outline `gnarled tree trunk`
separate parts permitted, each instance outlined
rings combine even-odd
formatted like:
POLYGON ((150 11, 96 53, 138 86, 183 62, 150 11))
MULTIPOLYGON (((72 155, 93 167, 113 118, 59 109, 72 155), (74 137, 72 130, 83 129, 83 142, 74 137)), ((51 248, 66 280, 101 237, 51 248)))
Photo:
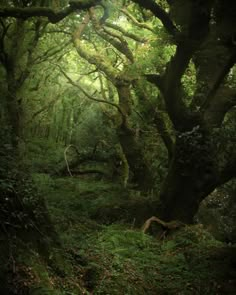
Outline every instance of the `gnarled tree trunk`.
POLYGON ((162 187, 160 196, 163 206, 163 220, 174 220, 176 219, 186 223, 192 223, 194 216, 197 212, 201 201, 211 192, 216 188, 220 180, 213 146, 211 145, 210 138, 199 130, 195 130, 191 133, 183 133, 177 137, 173 157, 171 161, 168 173, 162 187))

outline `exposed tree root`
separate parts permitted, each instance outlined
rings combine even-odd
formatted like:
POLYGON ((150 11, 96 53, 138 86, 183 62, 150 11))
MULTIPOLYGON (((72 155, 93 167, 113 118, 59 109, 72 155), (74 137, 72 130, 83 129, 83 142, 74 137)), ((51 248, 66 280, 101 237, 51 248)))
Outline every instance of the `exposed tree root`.
POLYGON ((163 229, 163 231, 160 237, 161 240, 166 234, 168 232, 171 230, 177 229, 181 227, 185 226, 185 224, 177 220, 172 221, 168 222, 166 222, 154 216, 150 217, 152 218, 147 219, 142 228, 143 233, 146 233, 150 227, 153 221, 157 222, 163 229))

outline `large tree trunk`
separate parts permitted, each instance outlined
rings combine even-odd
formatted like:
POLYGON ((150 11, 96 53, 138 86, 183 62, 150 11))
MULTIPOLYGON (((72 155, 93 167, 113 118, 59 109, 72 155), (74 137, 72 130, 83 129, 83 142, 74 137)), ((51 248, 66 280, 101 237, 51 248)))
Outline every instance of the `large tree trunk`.
POLYGON ((168 174, 162 186, 160 196, 163 207, 163 213, 162 218, 167 221, 172 220, 179 220, 186 223, 192 223, 195 215, 198 210, 200 202, 220 184, 220 182, 214 150, 209 136, 197 130, 183 134, 177 137, 173 157, 169 169, 168 174))

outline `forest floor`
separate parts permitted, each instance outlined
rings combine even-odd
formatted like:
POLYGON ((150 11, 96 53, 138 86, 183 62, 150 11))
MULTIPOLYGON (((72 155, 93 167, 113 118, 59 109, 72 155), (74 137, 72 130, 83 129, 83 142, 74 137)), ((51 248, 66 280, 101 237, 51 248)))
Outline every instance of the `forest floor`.
POLYGON ((62 247, 55 249, 50 258, 49 268, 47 268, 48 287, 47 291, 41 288, 35 289, 32 294, 68 294, 137 295, 163 295, 180 294, 184 295, 193 294, 203 295, 212 294, 236 294, 236 247, 227 245, 214 239, 201 225, 187 226, 179 230, 174 234, 161 240, 154 235, 144 234, 141 229, 142 221, 153 215, 152 211, 156 204, 154 197, 143 197, 136 190, 122 188, 118 185, 102 180, 71 177, 61 178, 52 178, 46 174, 34 174, 34 180, 41 193, 46 199, 52 220, 61 239, 62 247))

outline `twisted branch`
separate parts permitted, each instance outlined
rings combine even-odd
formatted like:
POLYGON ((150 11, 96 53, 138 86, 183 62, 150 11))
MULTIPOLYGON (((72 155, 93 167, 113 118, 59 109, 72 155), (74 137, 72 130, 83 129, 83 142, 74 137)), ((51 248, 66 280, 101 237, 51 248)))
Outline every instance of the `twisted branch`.
POLYGON ((100 0, 90 0, 86 1, 78 0, 71 0, 68 7, 64 8, 60 11, 56 11, 50 8, 44 7, 28 7, 24 8, 16 7, 10 7, 0 8, 0 17, 12 17, 26 20, 27 19, 33 17, 47 17, 50 23, 57 23, 69 15, 78 10, 84 10, 96 5, 97 5, 102 1, 100 0))

